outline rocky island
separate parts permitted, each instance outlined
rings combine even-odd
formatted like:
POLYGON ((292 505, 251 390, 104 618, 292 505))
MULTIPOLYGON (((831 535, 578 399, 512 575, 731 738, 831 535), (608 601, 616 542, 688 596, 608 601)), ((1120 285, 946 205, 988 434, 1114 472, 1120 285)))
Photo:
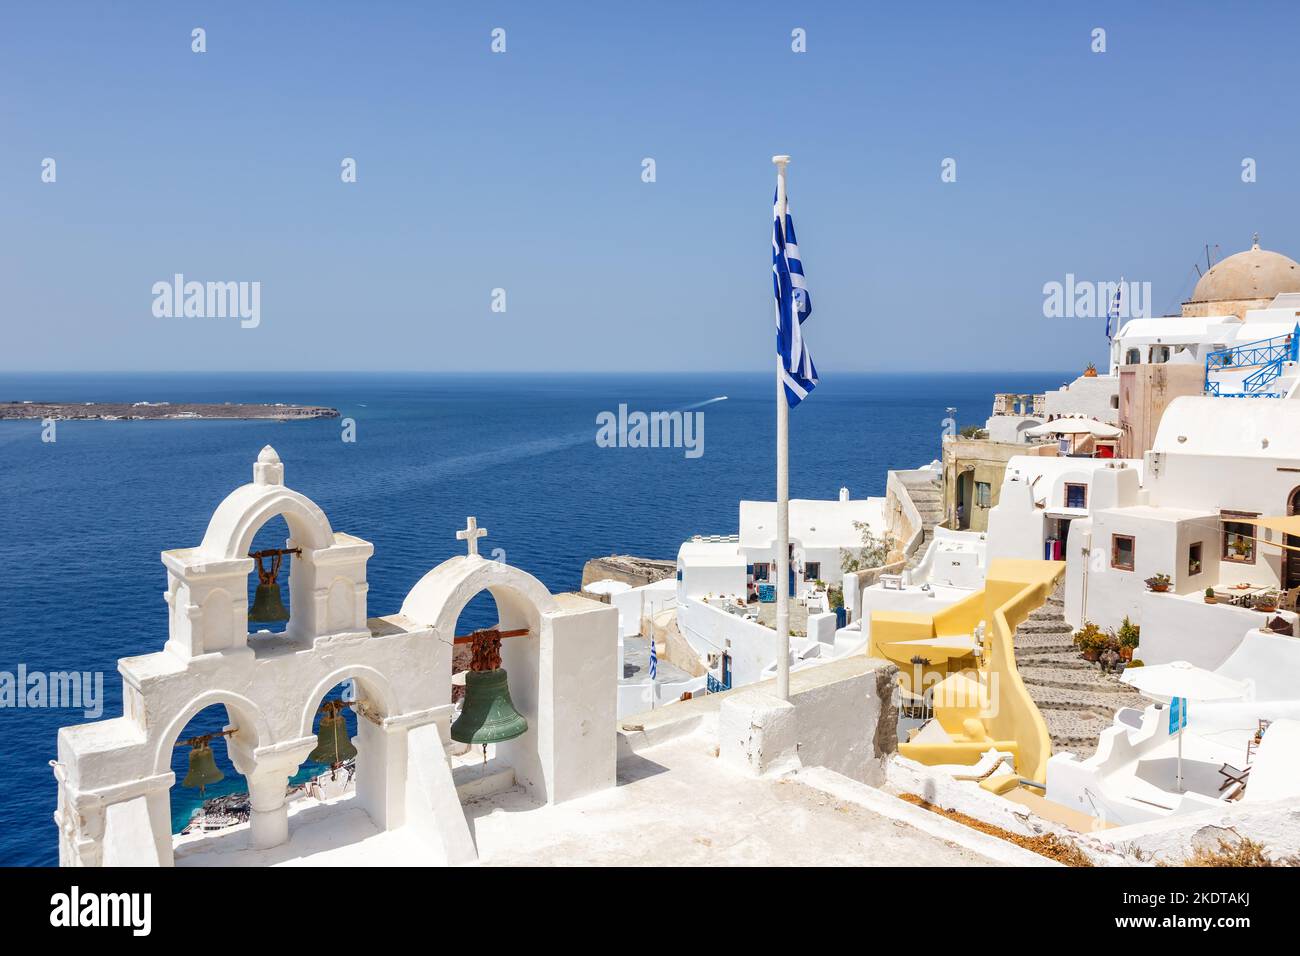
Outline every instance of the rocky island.
POLYGON ((170 419, 193 420, 199 419, 288 420, 339 417, 338 409, 324 406, 287 404, 138 402, 134 403, 107 403, 91 402, 81 403, 12 401, 0 403, 0 420, 25 419, 54 420, 157 420, 170 419))

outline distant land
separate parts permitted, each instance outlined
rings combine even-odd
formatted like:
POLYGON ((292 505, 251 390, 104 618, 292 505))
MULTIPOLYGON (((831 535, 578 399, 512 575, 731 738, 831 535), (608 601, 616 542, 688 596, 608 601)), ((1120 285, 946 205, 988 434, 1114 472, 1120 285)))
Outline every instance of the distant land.
POLYGON ((330 407, 283 404, 220 403, 216 404, 155 402, 120 403, 60 403, 23 401, 0 403, 0 419, 113 420, 193 420, 200 419, 283 420, 339 417, 339 410, 330 407))

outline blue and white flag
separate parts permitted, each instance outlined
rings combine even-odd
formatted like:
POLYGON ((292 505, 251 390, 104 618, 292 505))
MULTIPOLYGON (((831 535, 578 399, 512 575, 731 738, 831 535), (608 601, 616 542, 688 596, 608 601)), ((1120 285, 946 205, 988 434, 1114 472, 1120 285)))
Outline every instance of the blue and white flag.
POLYGON ((657 679, 657 656, 653 634, 650 639, 649 654, 649 673, 651 680, 657 679))
POLYGON ((1124 280, 1122 276, 1107 313, 1106 333, 1108 341, 1112 341, 1120 328, 1119 321, 1121 314, 1122 295, 1124 288, 1124 280))
POLYGON ((777 348, 782 364, 784 386, 788 404, 792 409, 808 396, 818 382, 815 366, 802 336, 801 326, 812 313, 811 299, 806 286, 792 219, 789 213, 787 200, 784 218, 774 202, 773 253, 773 277, 777 325, 777 348))

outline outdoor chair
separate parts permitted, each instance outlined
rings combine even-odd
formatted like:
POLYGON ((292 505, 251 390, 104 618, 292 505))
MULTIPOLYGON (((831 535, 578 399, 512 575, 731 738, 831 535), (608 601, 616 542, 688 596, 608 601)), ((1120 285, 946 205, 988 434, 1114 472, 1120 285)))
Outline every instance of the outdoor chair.
POLYGON ((1225 778, 1219 789, 1222 792, 1232 786, 1238 785, 1244 789, 1250 772, 1250 766, 1244 769, 1239 769, 1225 762, 1218 772, 1225 778))

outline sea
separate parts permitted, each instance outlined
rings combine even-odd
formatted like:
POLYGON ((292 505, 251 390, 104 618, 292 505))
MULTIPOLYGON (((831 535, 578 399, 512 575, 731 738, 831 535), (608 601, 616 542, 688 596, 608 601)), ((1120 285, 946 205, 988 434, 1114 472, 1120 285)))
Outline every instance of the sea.
MULTIPOLYGON (((122 714, 117 659, 161 650, 167 637, 166 576, 159 552, 199 545, 213 510, 228 492, 251 479, 252 465, 263 445, 273 445, 285 464, 285 483, 316 501, 336 529, 372 541, 376 550, 368 565, 370 615, 393 613, 423 573, 466 548, 454 535, 472 514, 488 532, 479 549, 534 574, 553 591, 577 590, 586 560, 615 552, 670 559, 690 535, 736 533, 739 500, 774 498, 775 383, 765 374, 410 374, 266 373, 54 374, 0 373, 0 401, 272 403, 332 405, 342 418, 283 422, 206 420, 58 422, 52 437, 39 421, 0 421, 0 674, 77 671, 103 675, 102 720, 122 714), (623 406, 628 412, 681 411, 703 415, 703 449, 629 447, 597 441, 598 418, 623 406)), ((884 494, 887 469, 917 467, 938 457, 948 407, 960 425, 984 424, 995 392, 1042 392, 1073 377, 1064 373, 827 374, 811 396, 790 414, 790 496, 834 499, 845 486, 854 498, 884 494)), ((51 769, 58 727, 86 721, 83 707, 0 705, 0 865, 57 864, 56 785, 51 769)), ((200 804, 199 794, 180 785, 188 769, 188 747, 174 750, 173 829, 178 832, 200 804)), ((212 744, 226 779, 205 788, 206 797, 240 792, 245 786, 219 742, 212 744)), ((457 633, 496 622, 491 599, 485 592, 464 609, 457 633)), ((223 707, 198 713, 180 739, 220 730, 226 719, 223 707)), ((282 546, 288 530, 275 518, 258 535, 254 548, 282 546)), ((325 769, 306 763, 298 781, 325 769)))

